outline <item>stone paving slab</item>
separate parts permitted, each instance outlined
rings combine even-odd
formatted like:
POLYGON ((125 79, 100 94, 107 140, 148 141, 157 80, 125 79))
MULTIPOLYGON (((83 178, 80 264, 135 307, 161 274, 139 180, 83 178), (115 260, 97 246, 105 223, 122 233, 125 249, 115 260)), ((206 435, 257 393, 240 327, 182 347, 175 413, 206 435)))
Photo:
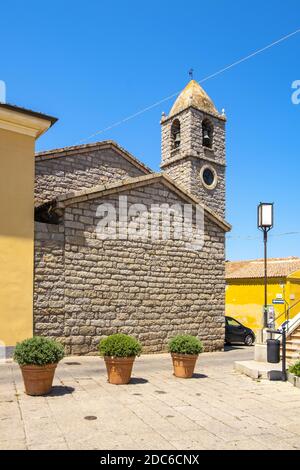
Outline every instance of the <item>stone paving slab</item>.
POLYGON ((277 364, 272 364, 261 362, 254 360, 250 360, 246 361, 235 361, 234 368, 237 372, 241 372, 254 379, 277 380, 282 380, 282 367, 281 363, 277 364))
POLYGON ((178 449, 300 449, 300 391, 289 383, 254 380, 235 372, 233 367, 235 360, 250 360, 253 354, 253 348, 229 348, 225 353, 203 353, 197 364, 194 378, 187 380, 173 377, 170 357, 166 354, 143 356, 135 361, 132 383, 122 386, 115 386, 107 383, 105 367, 102 358, 88 356, 67 357, 58 365, 53 390, 47 397, 30 397, 25 394, 19 367, 15 363, 0 364, 0 449, 178 449), (87 420, 86 416, 95 416, 95 420, 87 420))

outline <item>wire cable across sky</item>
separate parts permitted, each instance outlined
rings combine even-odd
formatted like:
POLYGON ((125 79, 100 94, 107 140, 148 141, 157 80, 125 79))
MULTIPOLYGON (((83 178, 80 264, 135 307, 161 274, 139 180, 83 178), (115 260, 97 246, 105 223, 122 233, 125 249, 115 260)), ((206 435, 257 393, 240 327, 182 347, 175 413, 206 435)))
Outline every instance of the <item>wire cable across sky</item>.
MULTIPOLYGON (((244 240, 251 240, 260 239, 261 237, 257 235, 257 236, 246 235, 244 236, 227 235, 226 237, 227 241, 228 239, 233 240, 237 239, 244 240)), ((295 235, 299 235, 300 233, 300 231, 291 231, 293 232, 288 232, 276 234, 270 234, 269 236, 274 238, 286 236, 295 235)))
MULTIPOLYGON (((239 59, 232 63, 209 75, 199 81, 200 84, 205 82, 213 78, 244 62, 269 49, 279 44, 300 33, 300 28, 296 30, 259 49, 251 53, 244 57, 239 59)), ((120 125, 139 116, 144 113, 148 111, 173 98, 179 94, 181 90, 175 92, 168 96, 120 120, 115 122, 108 126, 95 132, 87 137, 82 139, 75 144, 76 145, 83 143, 120 125)))

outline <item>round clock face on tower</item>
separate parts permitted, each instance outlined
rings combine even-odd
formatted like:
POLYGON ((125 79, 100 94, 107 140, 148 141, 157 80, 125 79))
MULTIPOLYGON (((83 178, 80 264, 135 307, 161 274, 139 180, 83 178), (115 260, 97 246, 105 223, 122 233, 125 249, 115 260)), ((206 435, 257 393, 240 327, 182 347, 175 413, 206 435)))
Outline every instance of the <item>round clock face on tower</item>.
POLYGON ((212 166, 206 166, 202 167, 200 174, 201 180, 203 184, 207 189, 211 189, 211 190, 215 188, 217 184, 217 174, 215 170, 212 166))

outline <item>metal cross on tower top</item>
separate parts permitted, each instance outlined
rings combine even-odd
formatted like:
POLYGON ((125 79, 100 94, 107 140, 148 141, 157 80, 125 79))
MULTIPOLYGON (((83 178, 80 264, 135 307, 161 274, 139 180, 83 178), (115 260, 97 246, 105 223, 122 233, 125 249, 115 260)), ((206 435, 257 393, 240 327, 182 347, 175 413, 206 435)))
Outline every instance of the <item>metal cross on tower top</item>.
POLYGON ((192 67, 189 71, 189 75, 191 80, 193 80, 193 74, 194 70, 192 67))

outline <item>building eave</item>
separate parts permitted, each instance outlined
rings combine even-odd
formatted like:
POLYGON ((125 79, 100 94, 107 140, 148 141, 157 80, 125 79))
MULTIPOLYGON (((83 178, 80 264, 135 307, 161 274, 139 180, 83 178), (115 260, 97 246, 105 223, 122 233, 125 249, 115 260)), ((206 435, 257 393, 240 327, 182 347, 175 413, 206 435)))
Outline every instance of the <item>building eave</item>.
POLYGON ((33 137, 36 139, 49 129, 57 120, 55 117, 44 114, 10 104, 4 103, 0 103, 0 128, 6 130, 33 137))
POLYGON ((81 191, 73 191, 57 197, 50 202, 55 209, 62 210, 71 205, 80 202, 88 201, 100 197, 102 198, 108 195, 119 193, 147 185, 158 181, 161 182, 178 195, 182 199, 191 204, 201 206, 209 220, 210 220, 221 228, 225 232, 229 232, 232 226, 228 223, 200 201, 199 199, 192 195, 166 175, 162 173, 153 173, 148 175, 147 175, 115 182, 110 184, 99 185, 92 188, 81 191))
POLYGON ((57 158, 65 157, 71 155, 79 155, 90 152, 96 150, 112 149, 121 156, 128 161, 145 173, 148 174, 153 172, 150 168, 122 147, 115 142, 111 140, 102 141, 86 144, 77 145, 66 147, 53 149, 36 153, 36 160, 40 161, 57 158))
POLYGON ((161 120, 161 124, 164 125, 164 124, 177 118, 188 110, 192 109, 202 113, 213 118, 226 122, 227 120, 226 116, 218 113, 213 113, 196 107, 192 105, 185 107, 185 109, 181 110, 175 114, 170 116, 166 116, 161 120))

